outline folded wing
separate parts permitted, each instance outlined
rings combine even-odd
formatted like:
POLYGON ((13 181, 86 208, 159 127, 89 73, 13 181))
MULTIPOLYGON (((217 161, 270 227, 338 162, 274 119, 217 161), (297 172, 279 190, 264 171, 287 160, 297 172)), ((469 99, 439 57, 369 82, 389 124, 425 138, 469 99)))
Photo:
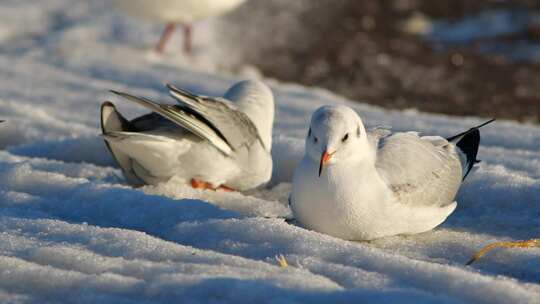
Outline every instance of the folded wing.
POLYGON ((168 83, 167 87, 172 97, 176 99, 182 108, 186 108, 204 118, 207 124, 211 125, 217 131, 231 148, 232 150, 236 150, 243 146, 250 147, 255 141, 259 141, 264 145, 259 133, 255 125, 247 115, 235 108, 234 104, 222 98, 214 98, 195 95, 187 91, 177 88, 168 83))
POLYGON ((117 91, 110 91, 116 94, 136 103, 160 115, 174 123, 188 130, 201 138, 206 140, 216 147, 220 151, 226 155, 230 156, 233 152, 233 148, 229 144, 226 138, 223 136, 221 131, 215 127, 203 116, 190 110, 191 109, 172 105, 160 104, 144 97, 140 97, 117 91))
POLYGON ((420 137, 415 133, 397 133, 381 139, 379 143, 376 164, 377 169, 382 178, 387 182, 389 188, 394 194, 398 202, 411 205, 436 206, 447 206, 453 203, 456 194, 460 186, 462 178, 462 170, 460 161, 453 145, 441 137, 420 137))

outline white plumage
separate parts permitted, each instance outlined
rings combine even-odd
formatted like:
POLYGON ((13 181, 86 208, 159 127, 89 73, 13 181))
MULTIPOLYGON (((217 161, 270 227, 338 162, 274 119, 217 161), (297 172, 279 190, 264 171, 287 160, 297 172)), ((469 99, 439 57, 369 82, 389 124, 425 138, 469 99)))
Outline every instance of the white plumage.
POLYGON ((197 21, 226 13, 241 5, 246 0, 114 0, 114 3, 118 6, 120 11, 127 13, 133 16, 148 20, 167 24, 159 42, 156 44, 156 50, 160 53, 164 51, 164 48, 172 33, 176 24, 181 24, 184 28, 184 52, 191 53, 191 24, 197 21))
POLYGON ((134 185, 155 184, 167 181, 174 176, 198 188, 247 190, 267 182, 271 178, 272 162, 270 153, 274 107, 273 94, 266 85, 257 81, 252 80, 240 82, 229 89, 223 98, 213 98, 196 95, 169 85, 170 94, 178 101, 179 105, 160 104, 145 98, 138 97, 124 93, 113 92, 154 111, 129 122, 118 113, 112 103, 106 101, 102 106, 102 127, 104 137, 112 154, 122 169, 127 180, 134 185))
POLYGON ((168 23, 168 22, 189 24, 206 18, 223 14, 235 8, 246 0, 114 0, 115 4, 124 12, 128 13, 134 16, 156 21, 168 23))
POLYGON ((412 234, 431 230, 445 220, 456 208, 455 196, 463 179, 476 161, 479 138, 478 130, 474 128, 453 138, 451 142, 439 136, 422 137, 413 132, 391 134, 380 130, 367 132, 361 120, 353 110, 344 106, 327 106, 319 109, 313 114, 306 142, 306 153, 294 173, 291 206, 296 219, 305 227, 344 239, 355 240, 367 240, 399 234, 412 234))

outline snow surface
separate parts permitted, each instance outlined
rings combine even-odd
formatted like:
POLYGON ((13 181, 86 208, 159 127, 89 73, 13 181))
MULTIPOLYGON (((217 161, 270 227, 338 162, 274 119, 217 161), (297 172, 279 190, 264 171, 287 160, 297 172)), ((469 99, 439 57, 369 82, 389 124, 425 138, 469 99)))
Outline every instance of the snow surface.
POLYGON ((540 19, 540 15, 536 12, 517 8, 519 9, 490 9, 483 11, 476 15, 466 16, 462 19, 457 21, 439 20, 434 21, 430 29, 425 36, 432 44, 436 49, 443 50, 450 49, 469 44, 476 43, 478 48, 481 52, 501 55, 513 61, 524 62, 540 62, 540 44, 532 40, 524 39, 517 41, 505 42, 503 39, 493 40, 493 38, 509 36, 527 32, 532 24, 537 24, 540 19))
POLYGON ((470 267, 463 266, 473 253, 488 242, 540 237, 540 128, 501 120, 482 130, 483 140, 479 155, 483 162, 458 195, 458 209, 440 228, 419 235, 393 237, 370 242, 348 242, 300 228, 279 218, 290 214, 286 204, 292 172, 303 151, 303 139, 311 112, 321 104, 348 104, 357 110, 369 126, 390 125, 396 130, 420 130, 427 134, 451 135, 483 121, 479 118, 453 118, 410 111, 389 111, 344 99, 326 91, 267 80, 278 97, 273 152, 275 167, 272 183, 267 188, 245 194, 204 192, 186 187, 172 181, 164 185, 134 189, 127 186, 110 157, 99 134, 99 104, 110 98, 131 118, 144 112, 108 93, 109 89, 127 90, 152 97, 166 98, 162 84, 168 82, 203 94, 220 94, 235 81, 258 74, 254 68, 239 66, 233 47, 243 47, 243 41, 226 45, 213 43, 214 22, 198 25, 194 59, 182 57, 178 36, 164 58, 153 55, 150 49, 160 30, 160 25, 139 23, 112 10, 108 1, 58 0, 1 0, 0 5, 0 119, 7 119, 0 127, 0 223, 0 303, 170 303, 174 302, 217 303, 379 302, 390 303, 540 303, 540 248, 524 250, 497 250, 470 267), (291 266, 281 269, 274 258, 283 253, 291 266))

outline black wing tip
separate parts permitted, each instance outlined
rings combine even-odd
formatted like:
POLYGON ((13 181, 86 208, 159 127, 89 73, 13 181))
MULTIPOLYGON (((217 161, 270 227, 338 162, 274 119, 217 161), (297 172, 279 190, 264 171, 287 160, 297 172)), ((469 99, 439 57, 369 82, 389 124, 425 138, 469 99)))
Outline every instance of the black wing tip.
POLYGON ((171 94, 177 94, 190 99, 197 100, 201 98, 202 97, 189 91, 185 89, 178 88, 178 87, 170 83, 167 83, 166 86, 167 90, 168 89, 171 94))
POLYGON ((466 172, 463 177, 464 181, 472 170, 475 164, 482 162, 476 158, 477 156, 480 143, 480 133, 479 129, 497 120, 493 118, 485 122, 466 131, 446 139, 449 141, 453 141, 457 140, 456 147, 460 149, 465 155, 467 159, 466 166, 466 172))
POLYGON ((463 177, 463 181, 468 175, 472 169, 475 164, 481 162, 477 158, 478 151, 480 143, 480 132, 477 128, 473 128, 470 132, 466 133, 456 144, 456 147, 460 149, 465 155, 467 159, 466 166, 467 170, 463 177))
POLYGON ((473 129, 475 128, 478 129, 487 125, 491 123, 496 121, 496 118, 491 118, 491 119, 483 123, 482 124, 475 127, 473 129))
POLYGON ((114 94, 119 96, 123 96, 127 95, 126 93, 119 91, 111 89, 111 90, 108 91, 114 94))
POLYGON ((125 92, 114 90, 113 91, 112 89, 108 91, 116 95, 129 99, 131 97, 136 97, 136 96, 125 92))
POLYGON ((157 102, 156 102, 145 97, 140 96, 114 90, 109 90, 110 92, 115 94, 127 100, 140 104, 150 104, 152 105, 161 107, 162 105, 157 102))
POLYGON ((455 140, 465 136, 470 133, 476 131, 481 128, 497 120, 494 118, 491 119, 479 125, 473 127, 466 131, 447 138, 445 139, 450 142, 455 141, 455 140))

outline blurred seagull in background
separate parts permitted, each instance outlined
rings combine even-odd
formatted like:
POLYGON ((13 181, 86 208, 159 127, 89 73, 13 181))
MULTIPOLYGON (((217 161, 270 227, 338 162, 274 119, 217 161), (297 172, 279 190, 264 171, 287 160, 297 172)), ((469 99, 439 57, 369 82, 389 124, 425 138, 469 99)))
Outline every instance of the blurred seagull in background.
POLYGON ((169 93, 178 101, 177 105, 160 104, 149 99, 115 91, 111 91, 154 112, 129 121, 122 116, 111 102, 103 102, 101 109, 101 125, 104 138, 111 153, 121 168, 128 182, 136 186, 165 182, 174 176, 199 189, 225 190, 230 191, 235 190, 242 191, 254 188, 270 180, 272 169, 271 147, 272 143, 272 130, 274 115, 274 99, 270 88, 261 82, 253 80, 238 82, 228 90, 222 98, 199 96, 168 84, 169 93))
POLYGON ((325 106, 317 110, 312 116, 305 146, 306 152, 294 174, 290 201, 294 217, 306 228, 348 240, 369 240, 392 235, 421 233, 432 229, 442 223, 456 208, 455 196, 462 182, 472 170, 475 163, 480 140, 479 128, 493 121, 488 122, 447 139, 437 136, 420 136, 415 132, 392 133, 383 129, 376 129, 367 133, 362 121, 355 111, 345 106, 325 106))
POLYGON ((186 54, 191 54, 192 48, 192 23, 207 18, 220 15, 232 10, 242 4, 246 0, 113 0, 121 11, 135 16, 154 21, 167 23, 159 41, 155 47, 156 52, 163 53, 166 45, 178 24, 184 27, 184 42, 183 49, 186 54))

